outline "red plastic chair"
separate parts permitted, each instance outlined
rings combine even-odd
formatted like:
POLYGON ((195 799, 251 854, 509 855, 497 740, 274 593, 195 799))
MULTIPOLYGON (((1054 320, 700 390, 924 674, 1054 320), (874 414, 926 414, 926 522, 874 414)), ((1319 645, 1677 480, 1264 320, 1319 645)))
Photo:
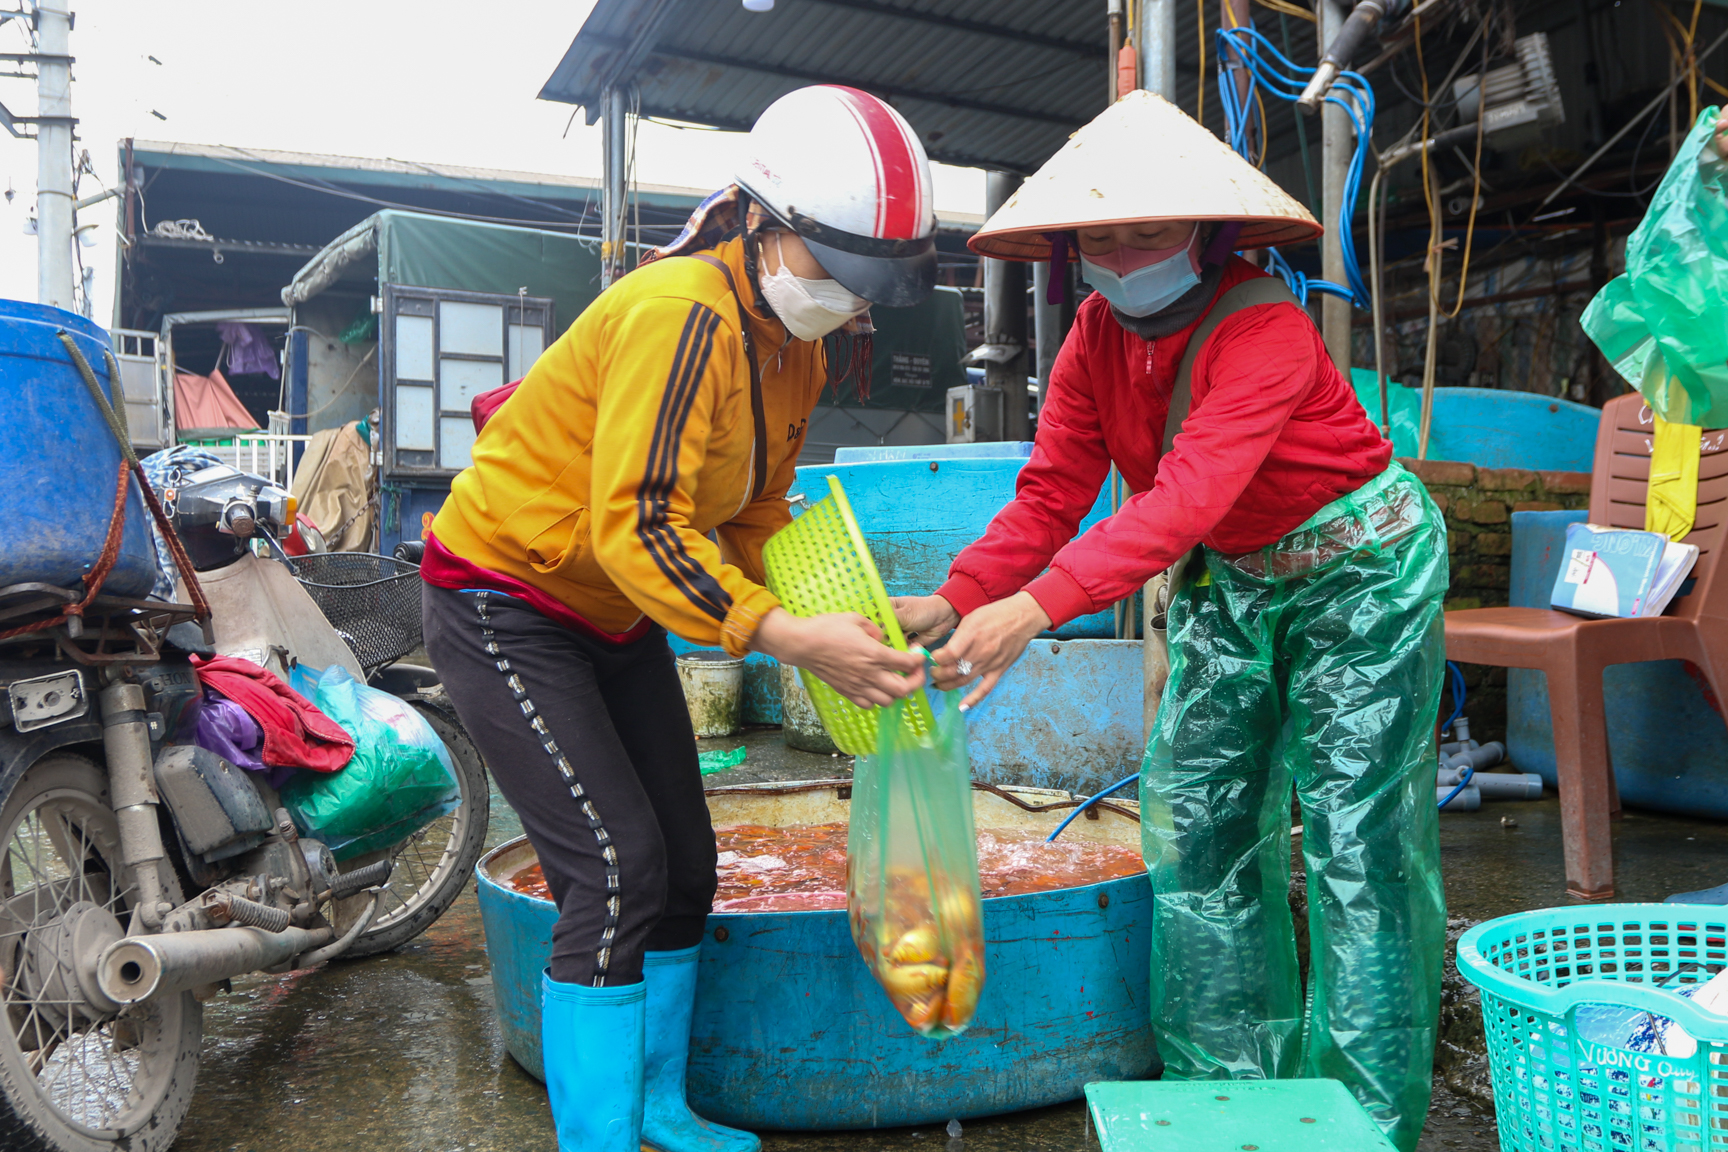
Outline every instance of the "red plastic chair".
MULTIPOLYGON (((1445 616, 1447 656, 1455 661, 1540 670, 1547 675, 1561 804, 1565 867, 1569 894, 1597 901, 1614 897, 1611 818, 1619 810, 1606 735, 1602 671, 1611 664, 1668 659, 1688 660, 1703 672, 1718 699, 1728 699, 1728 578, 1717 563, 1728 521, 1728 430, 1707 430, 1703 435, 1696 523, 1686 541, 1701 548, 1689 594, 1677 598, 1660 618, 1591 620, 1552 610, 1507 607, 1448 612, 1445 616)), ((1654 421, 1642 398, 1635 394, 1614 399, 1602 409, 1592 476, 1590 523, 1643 529, 1654 421)))

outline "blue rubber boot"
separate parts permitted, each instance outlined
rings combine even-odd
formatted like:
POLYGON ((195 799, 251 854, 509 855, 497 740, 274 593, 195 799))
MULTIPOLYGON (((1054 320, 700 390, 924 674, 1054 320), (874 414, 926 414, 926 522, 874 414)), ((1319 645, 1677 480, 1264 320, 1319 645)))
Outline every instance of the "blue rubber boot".
POLYGON ((545 1077, 557 1135, 558 1152, 640 1152, 643 1110, 643 1039, 647 993, 645 983, 601 988, 556 982, 543 974, 542 1031, 545 1077))
POLYGON ((645 953, 644 980, 647 990, 645 1054, 646 1062, 642 1141, 659 1152, 757 1152, 761 1142, 754 1134, 717 1125, 696 1117, 686 1102, 685 1083, 700 944, 684 950, 645 953))

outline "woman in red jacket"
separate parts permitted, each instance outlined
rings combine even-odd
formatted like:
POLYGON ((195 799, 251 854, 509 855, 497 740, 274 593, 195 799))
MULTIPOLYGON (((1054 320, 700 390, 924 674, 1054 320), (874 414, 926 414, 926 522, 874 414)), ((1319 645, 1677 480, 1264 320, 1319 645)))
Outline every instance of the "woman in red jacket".
POLYGON ((1202 128, 1159 97, 1137 92, 1084 128, 989 221, 971 243, 984 256, 1061 261, 1075 247, 1092 287, 1054 366, 1031 458, 1019 476, 1017 496, 957 559, 938 594, 898 602, 901 625, 927 642, 955 630, 937 657, 937 683, 946 689, 982 677, 965 704, 982 700, 1036 635, 1126 598, 1183 558, 1169 615, 1171 673, 1141 772, 1143 843, 1155 895, 1151 1015, 1169 1078, 1329 1077, 1343 1080, 1404 1152, 1413 1150, 1427 1111, 1445 926, 1438 862, 1433 739, 1444 660, 1441 608, 1449 574, 1444 524, 1421 484, 1399 467, 1293 296, 1231 250, 1310 238, 1321 229, 1298 204, 1202 128), (1301 805, 1312 947, 1311 995, 1305 1008, 1288 901, 1292 786, 1301 805), (1135 494, 1114 515, 1074 538, 1113 462, 1135 494))

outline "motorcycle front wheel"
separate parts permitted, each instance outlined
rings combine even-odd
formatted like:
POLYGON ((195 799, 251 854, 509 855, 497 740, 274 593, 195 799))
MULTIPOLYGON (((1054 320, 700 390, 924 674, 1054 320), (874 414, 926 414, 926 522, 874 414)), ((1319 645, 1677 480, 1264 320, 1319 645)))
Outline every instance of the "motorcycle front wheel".
MULTIPOLYGON (((124 879, 118 822, 110 806, 107 774, 98 764, 79 756, 55 752, 36 761, 9 784, 0 781, 0 1147, 11 1152, 164 1152, 173 1143, 192 1099, 202 1032, 201 1006, 190 992, 163 997, 113 1013, 102 1013, 80 991, 101 947, 129 925, 134 892, 124 879)), ((164 869, 165 897, 176 905, 183 899, 170 869, 164 869)))
MULTIPOLYGON (((489 816, 490 788, 483 761, 462 726, 437 693, 409 696, 409 703, 426 718, 452 755, 460 790, 459 807, 386 852, 369 854, 344 862, 344 872, 390 856, 397 862, 376 919, 344 955, 352 959, 393 950, 422 934, 450 907, 466 884, 484 850, 489 816)), ((341 902, 333 918, 339 933, 345 929, 372 899, 364 894, 341 902)))

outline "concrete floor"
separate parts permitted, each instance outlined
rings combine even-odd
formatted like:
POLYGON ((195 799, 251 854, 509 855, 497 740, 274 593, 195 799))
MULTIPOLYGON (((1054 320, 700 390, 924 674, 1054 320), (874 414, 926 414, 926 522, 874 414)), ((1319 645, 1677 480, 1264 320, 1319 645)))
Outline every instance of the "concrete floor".
MULTIPOLYGON (((470 886, 440 922, 397 953, 315 971, 234 981, 234 993, 206 1006, 204 1051, 197 1092, 176 1152, 518 1152, 555 1147, 544 1090, 506 1056, 497 1027, 477 906, 470 886)), ((1565 902, 1556 801, 1552 798, 1442 817, 1442 852, 1450 914, 1476 919, 1565 902)), ((954 1152, 1078 1152, 1097 1148, 1080 1104, 967 1123, 957 1141, 938 1126, 864 1133, 767 1134, 766 1152, 869 1152, 908 1149, 954 1152)), ((1728 825, 1630 812, 1614 827, 1622 900, 1651 900, 1728 880, 1728 825)), ((745 734, 751 756, 740 768, 709 778, 709 784, 849 775, 850 760, 787 751, 775 729, 745 734)), ((1487 1152, 1498 1147, 1492 1119, 1473 1099, 1439 1088, 1421 1148, 1487 1152)), ((514 815, 495 795, 489 844, 498 844, 520 834, 514 815)), ((736 740, 703 742, 705 747, 736 747, 736 740)))

